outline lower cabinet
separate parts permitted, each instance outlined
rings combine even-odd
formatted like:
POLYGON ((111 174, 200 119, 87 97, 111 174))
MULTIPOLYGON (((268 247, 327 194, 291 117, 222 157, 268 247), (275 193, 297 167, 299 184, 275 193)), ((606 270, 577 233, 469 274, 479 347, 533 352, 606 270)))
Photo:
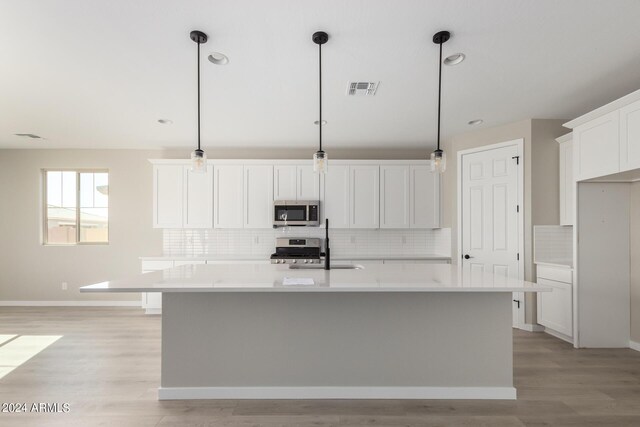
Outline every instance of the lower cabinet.
POLYGON ((552 292, 544 292, 538 293, 537 314, 539 324, 544 326, 552 334, 558 336, 552 332, 563 334, 559 337, 568 339, 573 337, 573 308, 572 271, 568 269, 538 266, 537 284, 552 288, 552 292))

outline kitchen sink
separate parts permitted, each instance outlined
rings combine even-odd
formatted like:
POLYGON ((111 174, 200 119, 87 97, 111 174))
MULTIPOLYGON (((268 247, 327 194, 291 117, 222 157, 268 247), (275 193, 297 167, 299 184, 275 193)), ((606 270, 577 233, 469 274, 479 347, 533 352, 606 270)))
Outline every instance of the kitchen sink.
MULTIPOLYGON (((300 270, 310 269, 319 270, 324 269, 324 264, 311 264, 303 265, 295 264, 289 264, 289 269, 302 269, 300 270)), ((343 264, 341 265, 332 265, 330 270, 349 269, 364 269, 364 266, 356 264, 343 264)))

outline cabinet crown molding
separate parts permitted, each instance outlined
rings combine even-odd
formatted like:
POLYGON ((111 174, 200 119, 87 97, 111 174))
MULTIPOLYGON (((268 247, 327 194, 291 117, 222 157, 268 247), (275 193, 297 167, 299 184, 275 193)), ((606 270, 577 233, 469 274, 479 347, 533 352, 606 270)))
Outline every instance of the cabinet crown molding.
POLYGON ((568 122, 562 125, 567 128, 573 129, 592 120, 626 106, 640 100, 640 89, 633 92, 596 109, 591 111, 568 122))

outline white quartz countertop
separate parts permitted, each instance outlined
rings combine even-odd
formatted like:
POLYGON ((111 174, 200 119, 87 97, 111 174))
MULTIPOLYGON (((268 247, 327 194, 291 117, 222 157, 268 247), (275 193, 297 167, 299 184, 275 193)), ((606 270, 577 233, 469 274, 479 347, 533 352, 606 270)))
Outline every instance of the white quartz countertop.
MULTIPOLYGON (((184 261, 270 261, 269 255, 262 256, 260 255, 217 255, 195 256, 145 256, 138 258, 142 261, 169 261, 173 260, 184 261)), ((393 255, 332 255, 331 259, 336 261, 347 260, 451 260, 451 256, 438 254, 414 255, 400 255, 397 254, 393 255)))
POLYGON ((303 270, 290 269, 285 265, 259 264, 194 264, 141 274, 129 278, 103 282, 81 287, 80 292, 538 292, 551 290, 551 288, 522 280, 493 275, 492 273, 471 273, 463 271, 455 265, 443 264, 382 264, 368 265, 363 269, 303 270), (292 278, 313 280, 313 285, 284 285, 285 280, 292 278))

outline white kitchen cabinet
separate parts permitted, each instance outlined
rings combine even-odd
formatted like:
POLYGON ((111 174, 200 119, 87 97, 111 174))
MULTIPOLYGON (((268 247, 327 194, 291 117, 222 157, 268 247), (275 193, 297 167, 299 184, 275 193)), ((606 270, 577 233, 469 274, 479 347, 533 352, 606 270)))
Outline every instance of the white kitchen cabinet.
POLYGON ((350 168, 350 220, 349 224, 350 228, 365 228, 374 229, 380 227, 379 216, 380 207, 379 202, 380 181, 379 178, 380 169, 378 165, 352 165, 350 168))
POLYGON ((313 165, 298 165, 296 170, 297 174, 297 200, 320 200, 320 174, 313 171, 313 165))
POLYGON ((537 311, 538 323, 544 326, 552 334, 571 342, 571 338, 573 335, 573 301, 572 278, 572 270, 567 268, 557 267, 543 266, 537 265, 537 283, 541 285, 551 287, 553 291, 538 293, 537 311))
POLYGON ((312 165, 274 165, 274 200, 320 200, 320 175, 314 172, 312 165))
POLYGON ((410 228, 410 166, 406 165, 382 165, 380 169, 380 228, 410 228))
POLYGON ((189 166, 184 166, 184 179, 183 216, 183 228, 202 228, 209 229, 213 227, 213 165, 208 165, 205 173, 196 173, 191 171, 189 166))
POLYGON ((330 222, 330 229, 346 228, 350 228, 350 166, 342 164, 331 164, 329 172, 324 176, 323 183, 323 194, 321 202, 321 210, 322 224, 324 224, 324 219, 328 218, 330 222))
POLYGON ((573 138, 576 172, 576 179, 579 181, 603 176, 620 172, 620 158, 619 123, 620 111, 616 110, 578 126, 573 131, 573 138))
POLYGON ((640 168, 640 101, 637 101, 620 109, 620 170, 625 171, 640 168))
POLYGON ((274 165, 274 200, 297 200, 297 166, 293 165, 274 165))
POLYGON ((574 189, 575 183, 573 173, 573 144, 570 135, 562 138, 558 138, 559 144, 559 195, 560 217, 560 225, 573 225, 574 219, 575 202, 574 197, 574 189))
POLYGON ((184 190, 183 186, 184 172, 184 166, 179 164, 177 165, 153 165, 153 227, 156 228, 182 228, 183 224, 183 198, 184 190))
POLYGON ((272 165, 244 165, 244 228, 272 228, 273 224, 273 178, 274 174, 272 165))
POLYGON ((431 172, 429 165, 410 165, 410 228, 440 228, 440 174, 431 172))
POLYGON ((214 228, 243 228, 244 196, 244 168, 242 164, 230 165, 214 165, 214 228))

